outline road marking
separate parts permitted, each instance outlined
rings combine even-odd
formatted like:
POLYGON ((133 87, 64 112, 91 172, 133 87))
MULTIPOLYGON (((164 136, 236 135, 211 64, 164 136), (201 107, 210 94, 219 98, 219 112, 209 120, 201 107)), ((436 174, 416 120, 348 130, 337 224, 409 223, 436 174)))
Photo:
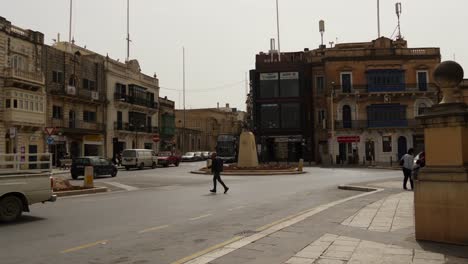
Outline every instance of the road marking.
POLYGON ((240 209, 245 208, 245 206, 240 206, 236 207, 228 209, 228 211, 232 211, 240 209))
POLYGON ((206 214, 204 215, 192 218, 190 218, 188 219, 192 221, 197 220, 211 216, 213 214, 206 214))
POLYGON ((257 229, 260 232, 253 235, 245 237, 235 237, 232 239, 199 252, 172 263, 173 264, 180 264, 184 263, 189 264, 206 264, 219 258, 227 254, 263 238, 271 234, 302 221, 312 216, 328 209, 332 207, 349 201, 358 198, 381 192, 384 189, 375 188, 374 191, 368 192, 352 196, 312 208, 290 216, 266 225, 257 229))
POLYGON ((170 226, 168 225, 161 225, 163 226, 159 226, 146 229, 140 231, 137 233, 141 234, 145 233, 159 230, 164 229, 170 226))
POLYGON ((64 253, 69 253, 77 251, 88 248, 99 245, 103 245, 108 243, 110 241, 106 240, 100 240, 102 241, 98 241, 91 243, 79 246, 64 250, 59 253, 61 253, 66 254, 64 253))
POLYGON ((132 186, 127 185, 116 182, 105 182, 103 183, 107 184, 123 189, 128 191, 132 191, 139 190, 139 188, 132 186))

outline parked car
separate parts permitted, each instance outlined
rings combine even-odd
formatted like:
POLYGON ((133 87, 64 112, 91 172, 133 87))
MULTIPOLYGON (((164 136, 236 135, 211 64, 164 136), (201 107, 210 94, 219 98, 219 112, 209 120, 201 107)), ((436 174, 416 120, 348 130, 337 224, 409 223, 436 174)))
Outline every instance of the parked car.
POLYGON ((178 156, 170 152, 160 152, 159 151, 157 161, 158 159, 158 165, 163 165, 161 166, 167 167, 172 164, 176 166, 178 166, 181 160, 180 156, 178 156))
POLYGON ((196 161, 200 161, 204 160, 203 155, 202 157, 202 152, 198 151, 199 152, 195 152, 195 159, 196 161))
POLYGON ((211 154, 210 156, 211 153, 207 151, 203 152, 202 151, 202 156, 204 160, 206 160, 210 158, 211 158, 211 154))
POLYGON ((122 152, 122 167, 123 165, 127 171, 131 168, 137 168, 142 169, 146 167, 156 168, 158 160, 157 159, 157 155, 154 151, 146 149, 127 149, 122 152))
POLYGON ((109 175, 113 177, 117 176, 118 170, 117 166, 116 166, 108 159, 102 157, 92 156, 86 156, 84 157, 80 157, 73 160, 71 167, 71 175, 73 179, 77 179, 80 176, 84 176, 85 172, 85 167, 92 166, 93 168, 94 178, 103 175, 109 175))
POLYGON ((195 152, 188 152, 184 154, 181 158, 182 161, 196 161, 197 157, 196 159, 195 152))
MULTIPOLYGON (((0 153, 0 165, 4 167, 6 163, 14 168, 20 168, 12 172, 4 172, 0 173, 0 222, 10 222, 19 218, 23 212, 29 212, 29 206, 37 203, 52 202, 56 201, 57 196, 53 194, 53 179, 51 176, 51 166, 48 166, 46 170, 42 171, 26 169, 22 169, 20 165, 22 163, 20 154, 6 154, 0 153)), ((39 153, 34 155, 34 157, 39 157, 39 160, 47 158, 51 160, 50 153, 39 153)), ((40 164, 41 161, 30 161, 36 165, 45 165, 46 163, 40 164)), ((37 206, 35 209, 39 209, 37 206)))

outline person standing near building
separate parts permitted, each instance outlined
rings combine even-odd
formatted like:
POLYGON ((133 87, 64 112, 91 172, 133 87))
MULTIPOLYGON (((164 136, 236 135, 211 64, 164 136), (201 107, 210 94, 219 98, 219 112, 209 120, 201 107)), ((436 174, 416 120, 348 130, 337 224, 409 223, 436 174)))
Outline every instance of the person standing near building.
POLYGON ((217 182, 218 181, 224 188, 224 194, 225 192, 226 194, 229 189, 224 183, 221 179, 221 175, 220 175, 223 170, 223 160, 217 157, 217 152, 213 152, 211 158, 212 161, 211 166, 211 171, 213 174, 213 189, 209 191, 216 194, 217 182))
POLYGON ((410 148, 407 153, 401 158, 400 163, 402 167, 403 172, 404 176, 403 187, 406 191, 407 189, 407 182, 409 178, 411 189, 412 191, 414 187, 412 178, 411 178, 414 165, 414 149, 410 148))

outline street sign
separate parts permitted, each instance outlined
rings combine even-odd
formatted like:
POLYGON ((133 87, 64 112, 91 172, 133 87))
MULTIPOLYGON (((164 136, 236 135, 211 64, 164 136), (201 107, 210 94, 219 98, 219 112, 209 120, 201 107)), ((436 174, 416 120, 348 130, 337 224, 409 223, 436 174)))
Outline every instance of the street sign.
POLYGON ((160 140, 160 138, 158 134, 155 135, 154 134, 152 138, 153 142, 159 142, 160 140))
POLYGON ((55 128, 53 127, 47 127, 46 126, 45 131, 49 137, 50 136, 53 135, 55 132, 55 128))
POLYGON ((360 142, 360 136, 339 136, 338 138, 337 136, 337 141, 340 143, 347 143, 360 142))
POLYGON ((50 145, 54 144, 54 138, 50 136, 49 137, 48 136, 46 140, 48 145, 50 145))

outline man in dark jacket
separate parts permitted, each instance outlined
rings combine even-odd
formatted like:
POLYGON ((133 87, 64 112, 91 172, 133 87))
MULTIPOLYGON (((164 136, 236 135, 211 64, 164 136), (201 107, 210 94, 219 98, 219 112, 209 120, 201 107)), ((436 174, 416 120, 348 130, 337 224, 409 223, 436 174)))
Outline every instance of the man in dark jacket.
POLYGON ((224 188, 224 193, 228 193, 227 192, 229 189, 224 183, 221 179, 220 173, 223 171, 223 160, 222 160, 219 158, 218 158, 216 153, 213 153, 211 157, 212 162, 211 166, 211 170, 213 174, 213 189, 209 191, 216 194, 216 191, 217 181, 221 182, 220 183, 224 188))

